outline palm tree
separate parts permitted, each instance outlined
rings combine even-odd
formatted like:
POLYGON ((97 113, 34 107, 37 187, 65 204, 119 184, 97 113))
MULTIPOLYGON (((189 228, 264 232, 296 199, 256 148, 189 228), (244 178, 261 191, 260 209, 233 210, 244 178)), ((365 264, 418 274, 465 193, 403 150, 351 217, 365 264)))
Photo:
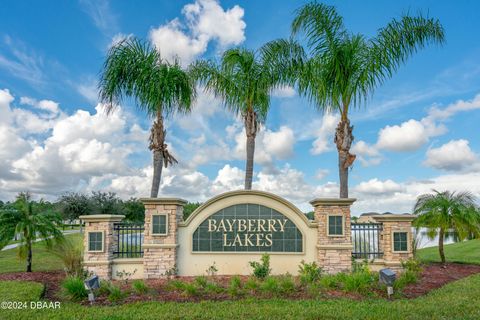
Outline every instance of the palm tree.
POLYGON ((288 84, 286 74, 290 69, 282 69, 279 63, 270 59, 265 53, 266 48, 264 47, 257 51, 240 48, 230 49, 224 52, 220 64, 211 61, 197 61, 191 67, 191 72, 194 78, 209 92, 222 99, 225 107, 236 115, 240 115, 244 123, 246 138, 246 156, 245 189, 250 190, 252 185, 255 145, 255 139, 261 125, 265 122, 270 105, 270 93, 276 88, 288 84))
POLYGON ((394 19, 385 27, 380 29, 375 37, 368 39, 364 36, 347 31, 343 23, 343 18, 339 15, 334 7, 315 2, 311 2, 298 9, 292 24, 292 36, 302 33, 306 41, 307 53, 296 41, 277 40, 272 45, 270 55, 276 55, 281 59, 291 59, 294 53, 298 69, 296 75, 299 94, 308 98, 319 109, 325 112, 339 112, 341 117, 336 129, 334 139, 339 157, 338 163, 340 184, 340 198, 348 198, 348 170, 352 165, 356 157, 350 150, 354 138, 353 129, 349 119, 349 110, 353 107, 359 107, 373 92, 376 88, 393 75, 396 70, 414 53, 432 43, 440 44, 444 43, 444 32, 442 26, 438 20, 421 16, 402 16, 400 20, 394 19))
POLYGON ((134 38, 128 38, 109 49, 107 57, 101 75, 99 90, 100 99, 106 106, 107 113, 111 113, 123 98, 130 97, 134 98, 138 108, 149 116, 155 119, 151 129, 149 141, 149 148, 153 153, 153 178, 150 197, 155 198, 158 194, 163 166, 167 166, 178 162, 169 152, 165 142, 166 132, 163 119, 177 112, 182 113, 189 113, 196 95, 194 83, 189 76, 181 67, 178 61, 170 63, 162 59, 159 52, 149 44, 134 38))
POLYGON ((15 234, 21 234, 20 238, 19 253, 22 258, 26 256, 27 264, 26 272, 32 272, 32 244, 38 239, 43 239, 48 247, 52 246, 54 240, 58 241, 63 240, 63 235, 59 228, 62 223, 61 217, 57 214, 51 211, 45 211, 46 204, 41 200, 39 203, 32 202, 30 193, 20 193, 11 207, 0 211, 0 248, 3 248, 9 241, 13 239, 15 234))
POLYGON ((428 228, 428 235, 432 238, 438 234, 438 245, 440 257, 443 264, 445 264, 444 244, 444 236, 446 231, 453 229, 456 233, 460 241, 465 239, 472 234, 476 236, 480 236, 480 213, 475 202, 475 198, 471 192, 453 192, 447 191, 441 192, 433 190, 434 194, 426 194, 419 196, 414 208, 414 214, 419 215, 414 221, 414 226, 428 228))

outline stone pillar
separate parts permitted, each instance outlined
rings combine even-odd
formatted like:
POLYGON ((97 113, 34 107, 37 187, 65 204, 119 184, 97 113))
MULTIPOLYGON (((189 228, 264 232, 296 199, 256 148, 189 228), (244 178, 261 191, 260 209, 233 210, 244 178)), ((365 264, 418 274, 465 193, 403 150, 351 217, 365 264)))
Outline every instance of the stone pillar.
POLYGON ((122 215, 102 215, 90 215, 80 216, 79 218, 85 222, 84 237, 84 258, 83 264, 85 269, 89 272, 91 272, 97 275, 101 278, 109 280, 112 278, 112 272, 111 265, 114 258, 113 252, 117 250, 118 246, 117 237, 114 236, 113 226, 115 222, 119 222, 126 216, 122 215), (102 250, 90 251, 89 244, 89 233, 94 232, 102 233, 103 243, 102 250))
POLYGON ((384 266, 395 270, 401 270, 401 262, 410 258, 413 258, 413 249, 412 247, 413 243, 412 222, 415 218, 415 216, 408 214, 401 215, 393 214, 387 215, 376 215, 371 217, 377 222, 383 224, 383 229, 380 235, 380 250, 384 253, 383 258, 384 266), (400 252, 394 252, 393 247, 393 232, 406 232, 408 240, 407 243, 408 246, 406 251, 400 252))
POLYGON ((317 260, 320 266, 328 273, 334 273, 350 271, 352 263, 351 260, 352 253, 351 230, 351 221, 350 206, 357 199, 327 198, 319 198, 310 202, 314 209, 314 217, 317 224, 317 251, 318 253, 317 260), (343 234, 339 235, 329 235, 328 228, 328 222, 329 216, 339 216, 343 217, 343 234))
POLYGON ((185 200, 174 198, 145 198, 141 200, 145 207, 145 221, 144 242, 143 246, 144 250, 143 262, 144 268, 144 278, 159 278, 176 269, 177 252, 178 242, 178 225, 183 219, 183 207, 186 202, 185 200), (168 223, 167 234, 163 235, 158 235, 152 234, 152 216, 157 214, 166 215, 168 223))

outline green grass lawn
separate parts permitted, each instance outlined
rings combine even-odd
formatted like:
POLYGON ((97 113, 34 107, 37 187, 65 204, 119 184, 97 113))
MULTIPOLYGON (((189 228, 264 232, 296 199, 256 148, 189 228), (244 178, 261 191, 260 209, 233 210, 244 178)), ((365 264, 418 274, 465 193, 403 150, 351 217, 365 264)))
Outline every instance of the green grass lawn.
MULTIPOLYGON (((59 258, 53 255, 47 250, 43 241, 41 242, 37 242, 33 244, 33 258, 32 267, 33 271, 43 271, 58 270, 63 268, 63 264, 59 258)), ((26 260, 18 258, 18 248, 0 251, 0 273, 14 272, 26 270, 26 260)), ((82 241, 83 234, 73 234, 65 236, 78 241, 82 241)))
POLYGON ((35 301, 39 300, 43 292, 44 288, 43 284, 39 283, 24 281, 2 281, 0 284, 0 303, 3 301, 35 301))
MULTIPOLYGON (((469 263, 474 264, 480 264, 480 239, 476 239, 447 245, 446 244, 444 248, 447 262, 469 263)), ((440 258, 438 250, 438 247, 427 248, 418 250, 417 256, 421 261, 426 262, 440 262, 440 258)))
MULTIPOLYGON (((393 301, 379 299, 358 301, 347 299, 315 300, 283 300, 279 299, 263 300, 248 299, 236 301, 188 303, 169 303, 153 302, 126 304, 113 307, 85 306, 69 303, 62 303, 61 308, 54 310, 4 310, 0 315, 1 319, 383 319, 480 319, 480 309, 477 302, 480 295, 480 275, 475 275, 447 285, 440 289, 420 298, 411 300, 402 299, 393 301)), ((37 298, 37 293, 33 293, 27 300, 37 298)), ((0 287, 5 284, 0 281, 0 287)))

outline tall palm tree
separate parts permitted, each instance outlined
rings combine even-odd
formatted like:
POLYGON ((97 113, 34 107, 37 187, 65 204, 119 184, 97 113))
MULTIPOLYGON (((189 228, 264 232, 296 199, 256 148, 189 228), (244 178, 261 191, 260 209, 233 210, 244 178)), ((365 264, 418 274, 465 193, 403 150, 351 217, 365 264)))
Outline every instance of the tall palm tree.
POLYGON ((20 193, 12 206, 8 208, 3 208, 0 212, 0 249, 7 245, 9 241, 13 239, 15 234, 20 234, 20 239, 19 252, 21 257, 26 257, 27 265, 26 272, 32 272, 32 244, 38 239, 43 239, 48 247, 52 246, 54 240, 63 241, 63 236, 60 227, 62 220, 59 215, 51 211, 45 211, 46 206, 43 201, 36 203, 32 201, 30 193, 20 193))
POLYGON ((442 26, 438 20, 421 16, 404 15, 399 20, 394 19, 378 31, 375 37, 368 39, 364 35, 351 33, 345 28, 343 20, 334 7, 318 3, 314 1, 299 8, 292 23, 292 36, 302 34, 306 42, 306 51, 295 41, 280 40, 274 41, 271 45, 270 55, 289 60, 294 53, 298 69, 296 75, 299 94, 308 98, 319 110, 339 112, 341 117, 336 129, 334 139, 339 157, 340 198, 348 198, 348 170, 352 165, 356 157, 350 150, 354 138, 353 129, 349 119, 349 112, 352 107, 359 107, 373 93, 376 88, 393 75, 396 70, 414 53, 432 43, 440 44, 444 43, 444 32, 442 26))
POLYGON ((460 242, 472 234, 476 236, 480 236, 480 213, 475 202, 475 198, 471 192, 452 192, 448 191, 440 192, 433 189, 433 194, 426 194, 419 196, 414 208, 414 213, 418 215, 413 224, 417 227, 424 227, 428 228, 428 235, 433 238, 438 234, 438 245, 440 257, 443 264, 446 262, 444 250, 444 240, 445 232, 452 228, 456 233, 460 242))
POLYGON ((191 67, 191 72, 194 78, 209 92, 220 98, 227 109, 242 117, 246 134, 246 156, 245 189, 250 190, 252 185, 255 145, 255 139, 261 124, 265 122, 270 105, 270 93, 276 88, 287 84, 285 73, 289 70, 280 68, 280 64, 265 55, 265 48, 255 51, 242 48, 236 48, 225 51, 219 64, 209 60, 197 61, 191 67))
POLYGON ((167 166, 178 162, 169 152, 165 142, 166 132, 163 119, 175 113, 189 113, 196 95, 194 83, 189 76, 181 67, 178 61, 170 63, 162 59, 159 52, 149 44, 134 38, 129 38, 113 46, 109 51, 102 72, 99 86, 100 92, 100 99, 106 106, 107 113, 112 112, 124 97, 131 97, 135 99, 138 108, 150 117, 155 119, 151 129, 149 141, 149 148, 153 153, 153 178, 150 197, 155 198, 158 194, 163 166, 167 166))

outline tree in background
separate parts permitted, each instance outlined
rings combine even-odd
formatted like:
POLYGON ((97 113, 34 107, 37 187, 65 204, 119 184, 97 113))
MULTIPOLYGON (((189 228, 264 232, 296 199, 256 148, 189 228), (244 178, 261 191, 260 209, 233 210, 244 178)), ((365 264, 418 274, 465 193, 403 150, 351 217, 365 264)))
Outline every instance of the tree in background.
POLYGON ((92 214, 101 214, 116 215, 123 214, 123 207, 122 200, 115 194, 117 193, 109 192, 93 191, 90 197, 90 201, 92 208, 92 214))
POLYGON ((150 117, 155 119, 151 129, 149 149, 153 152, 153 176, 151 194, 151 198, 157 198, 161 179, 162 168, 178 161, 168 152, 166 141, 166 131, 164 127, 164 118, 175 113, 186 113, 190 112, 195 96, 195 87, 193 82, 177 61, 170 63, 162 59, 159 52, 147 43, 134 38, 129 38, 113 46, 109 51, 101 74, 100 85, 100 100, 105 104, 108 113, 112 112, 124 97, 131 97, 135 99, 138 108, 150 117))
POLYGON ((445 264, 444 241, 445 233, 449 230, 453 230, 457 234, 460 241, 465 239, 472 234, 478 237, 480 234, 480 214, 479 209, 476 204, 476 200, 472 193, 468 192, 452 192, 448 191, 440 192, 433 189, 433 194, 424 194, 418 197, 414 209, 414 214, 419 215, 412 224, 416 227, 424 227, 428 228, 428 237, 433 238, 438 234, 438 243, 439 253, 442 263, 445 264))
POLYGON ((184 221, 187 220, 190 215, 199 207, 204 203, 197 202, 191 203, 193 202, 189 202, 183 206, 183 217, 184 221))
POLYGON ((438 20, 421 16, 404 15, 399 20, 393 19, 385 27, 380 29, 375 37, 368 38, 363 35, 349 32, 345 27, 343 20, 334 7, 318 3, 314 1, 299 8, 292 23, 292 35, 304 34, 307 52, 295 41, 278 40, 270 43, 270 55, 287 61, 295 59, 298 71, 295 75, 299 94, 308 98, 320 110, 327 112, 339 112, 341 117, 336 129, 334 140, 338 153, 338 162, 341 198, 348 198, 348 171, 357 157, 349 152, 354 139, 353 127, 350 123, 349 112, 351 108, 358 107, 372 95, 376 88, 392 76, 407 59, 419 50, 431 44, 442 44, 444 40, 444 29, 438 20))
POLYGON ((20 256, 26 259, 27 264, 26 271, 32 273, 32 245, 37 239, 41 239, 45 241, 47 247, 51 247, 53 240, 63 240, 63 235, 59 228, 62 222, 60 215, 50 210, 45 211, 48 206, 42 199, 36 204, 31 198, 30 193, 20 193, 11 207, 0 210, 0 248, 2 248, 10 242, 16 233, 21 233, 19 251, 20 256))
POLYGON ((82 215, 87 215, 92 214, 93 210, 91 201, 87 195, 79 193, 70 192, 62 195, 57 201, 57 206, 63 218, 63 219, 72 221, 78 219, 82 215))
POLYGON ((143 203, 139 200, 135 198, 130 198, 129 200, 125 201, 124 200, 122 204, 123 206, 123 214, 124 214, 126 218, 125 219, 132 222, 142 222, 143 224, 145 217, 145 209, 143 203))
POLYGON ((245 189, 249 191, 252 187, 255 146, 255 139, 261 124, 265 122, 270 105, 270 93, 276 88, 286 84, 284 74, 288 70, 281 67, 265 55, 265 48, 256 51, 240 48, 230 49, 224 52, 220 64, 211 61, 198 61, 193 64, 190 70, 194 78, 204 87, 206 91, 212 93, 223 101, 224 106, 235 114, 241 116, 243 121, 246 135, 246 156, 245 189))

